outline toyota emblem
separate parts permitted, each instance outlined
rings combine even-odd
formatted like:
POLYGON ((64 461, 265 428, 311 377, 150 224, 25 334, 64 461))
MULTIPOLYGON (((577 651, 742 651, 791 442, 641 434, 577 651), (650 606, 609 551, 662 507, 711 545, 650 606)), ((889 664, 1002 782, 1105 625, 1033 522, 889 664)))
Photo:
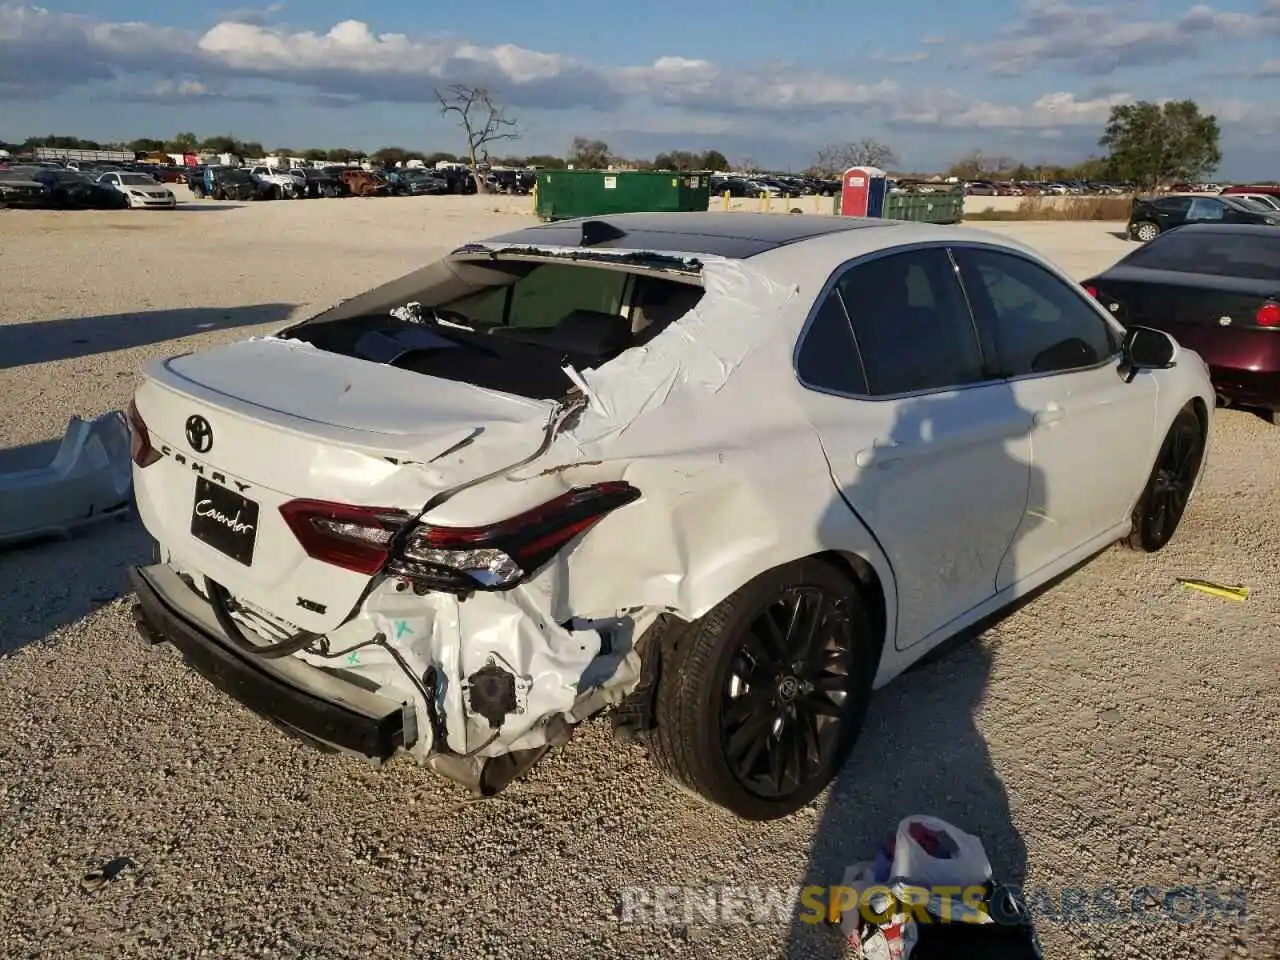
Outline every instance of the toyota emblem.
POLYGON ((204 453, 212 449, 213 435, 211 426, 205 418, 199 415, 192 415, 186 420, 185 429, 187 441, 192 449, 198 453, 204 453))

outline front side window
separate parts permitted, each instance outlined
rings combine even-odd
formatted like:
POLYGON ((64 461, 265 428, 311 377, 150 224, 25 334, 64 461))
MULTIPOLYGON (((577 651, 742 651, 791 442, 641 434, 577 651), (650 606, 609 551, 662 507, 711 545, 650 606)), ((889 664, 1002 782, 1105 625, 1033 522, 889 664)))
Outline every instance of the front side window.
POLYGON ((954 252, 978 322, 991 331, 1002 375, 1010 377, 1055 372, 1095 366, 1116 352, 1118 345, 1116 334, 1079 291, 1043 267, 1018 255, 980 248, 957 248, 954 252))
POLYGON ((896 253, 850 267, 835 284, 852 324, 870 395, 884 396, 967 385, 986 380, 983 355, 968 307, 946 249, 936 248, 896 253))

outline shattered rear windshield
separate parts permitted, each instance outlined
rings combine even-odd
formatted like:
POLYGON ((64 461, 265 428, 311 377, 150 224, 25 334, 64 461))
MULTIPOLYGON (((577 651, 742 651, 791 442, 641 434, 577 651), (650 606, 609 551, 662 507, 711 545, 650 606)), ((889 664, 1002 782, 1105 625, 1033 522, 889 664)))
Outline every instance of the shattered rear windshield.
MULTIPOLYGON (((564 368, 596 369, 628 349, 645 344, 695 306, 705 293, 699 284, 675 280, 656 271, 636 272, 568 262, 488 261, 458 266, 480 281, 468 284, 446 274, 435 286, 408 293, 382 311, 343 316, 340 307, 334 319, 325 321, 323 315, 285 334, 327 350, 444 379, 455 380, 535 399, 554 399, 567 394, 574 384, 564 368)), ((399 291, 405 280, 386 285, 399 291)))

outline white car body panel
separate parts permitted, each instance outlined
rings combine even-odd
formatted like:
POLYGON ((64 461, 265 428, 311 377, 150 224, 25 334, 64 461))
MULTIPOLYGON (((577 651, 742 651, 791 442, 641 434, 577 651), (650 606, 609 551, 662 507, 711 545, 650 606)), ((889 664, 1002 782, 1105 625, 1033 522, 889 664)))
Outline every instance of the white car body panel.
MULTIPOLYGON (((738 262, 703 256, 704 299, 677 323, 597 369, 576 374, 591 404, 535 457, 555 407, 269 338, 252 340, 150 365, 135 400, 163 460, 134 472, 141 515, 171 568, 217 581, 255 610, 254 630, 276 641, 300 629, 326 634, 332 654, 384 635, 385 646, 364 647, 342 666, 429 714, 427 699, 396 658, 420 678, 429 666, 444 676, 439 695, 448 750, 483 757, 545 745, 562 727, 627 694, 640 675, 633 641, 664 611, 695 620, 758 574, 816 553, 843 557, 874 572, 885 597, 886 638, 874 684, 882 686, 946 637, 1023 595, 1122 535, 1158 444, 1179 409, 1195 396, 1214 410, 1207 370, 1196 355, 1183 350, 1173 369, 1143 372, 1126 385, 1111 364, 1045 392, 1041 381, 1001 382, 922 398, 858 401, 815 393, 799 384, 790 359, 815 297, 839 265, 892 244, 981 242, 1021 251, 1072 282, 1027 247, 964 227, 897 225, 822 236, 738 262), (416 511, 446 490, 454 494, 424 515, 435 525, 464 526, 505 519, 578 486, 623 479, 640 489, 643 498, 611 513, 519 588, 467 597, 399 590, 391 577, 366 577, 308 558, 275 508, 295 496, 416 511), (197 473, 249 488, 260 505, 258 553, 247 568, 193 538, 188 531, 197 473), (466 677, 492 659, 517 677, 520 708, 494 733, 462 706, 466 677), (192 453, 185 440, 186 418, 206 416, 218 437, 208 458, 192 453), (1036 426, 1035 411, 1057 402, 1069 416, 1036 426), (1027 500, 1037 468, 1049 474, 1043 495, 1027 500), (1030 506, 1052 519, 1028 521, 1030 506), (1024 525, 1026 538, 1006 556, 1024 525)), ((437 748, 423 722, 410 752, 422 761, 437 748)))
POLYGON ((251 168, 250 172, 258 181, 280 187, 283 194, 288 197, 294 197, 300 190, 299 178, 295 176, 290 172, 280 172, 268 166, 256 166, 251 168))
POLYGON ((1056 559, 1118 525, 1127 524, 1145 483, 1164 432, 1156 433, 1157 379, 1143 376, 1127 384, 1115 373, 1121 359, 1117 355, 1098 367, 1061 375, 1024 378, 1009 383, 1014 404, 1033 419, 1032 429, 1025 433, 1013 455, 1028 464, 1030 482, 1027 509, 997 578, 997 589, 1004 589, 1052 564, 1056 559))
POLYGON ((158 182, 143 184, 131 184, 122 182, 118 174, 106 173, 98 178, 97 182, 109 186, 128 197, 130 207, 172 208, 176 207, 176 197, 167 185, 158 182))

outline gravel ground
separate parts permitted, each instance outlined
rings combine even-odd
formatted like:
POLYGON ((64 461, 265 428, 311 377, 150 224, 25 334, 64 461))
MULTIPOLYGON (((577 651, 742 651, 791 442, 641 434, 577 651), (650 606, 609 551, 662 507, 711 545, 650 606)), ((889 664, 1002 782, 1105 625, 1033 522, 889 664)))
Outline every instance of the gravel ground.
MULTIPOLYGON (((597 722, 499 798, 480 802, 402 759, 379 771, 290 742, 190 674, 170 650, 144 652, 134 644, 124 572, 149 551, 133 521, 114 522, 73 539, 0 554, 0 954, 16 957, 363 957, 844 956, 838 937, 785 918, 757 925, 619 921, 623 888, 645 885, 766 887, 835 882, 907 813, 934 813, 982 836, 1000 876, 1042 889, 1120 887, 1200 885, 1247 891, 1249 920, 1106 924, 1045 918, 1038 924, 1048 957, 1279 957, 1280 656, 1276 550, 1280 537, 1280 430, 1245 412, 1223 411, 1207 479, 1172 546, 1154 558, 1109 551, 980 638, 909 674, 876 697, 862 741, 836 787, 808 810, 783 823, 746 824, 705 808, 659 780, 637 748, 616 749, 597 722), (1251 586, 1247 603, 1229 603, 1178 588, 1177 575, 1251 586), (83 875, 114 860, 114 878, 87 892, 83 875)), ((519 225, 527 199, 427 198, 247 205, 185 204, 174 212, 0 213, 0 457, 31 459, 62 434, 67 418, 123 407, 143 361, 246 335, 404 272, 457 242, 519 225)), ((1109 224, 987 224, 1032 242, 1083 278, 1128 250, 1109 224)))

